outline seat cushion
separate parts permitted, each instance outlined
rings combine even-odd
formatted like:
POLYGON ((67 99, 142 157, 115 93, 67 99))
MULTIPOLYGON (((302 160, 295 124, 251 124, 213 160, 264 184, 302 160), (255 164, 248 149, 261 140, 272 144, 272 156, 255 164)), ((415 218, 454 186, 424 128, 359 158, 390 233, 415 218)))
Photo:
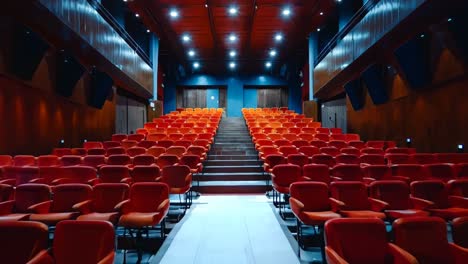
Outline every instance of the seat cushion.
POLYGON ((114 224, 116 224, 118 219, 118 214, 117 212, 105 213, 101 213, 93 212, 95 213, 91 213, 79 216, 77 219, 77 220, 82 221, 108 221, 114 224))
POLYGON ((144 213, 135 212, 131 213, 125 214, 121 216, 119 222, 119 226, 121 226, 133 228, 138 228, 148 226, 154 226, 158 224, 162 219, 165 215, 158 213, 144 213))
POLYGON ((7 214, 9 215, 4 215, 0 216, 0 221, 21 221, 28 220, 28 219, 30 215, 28 214, 7 214))
POLYGON ((360 210, 353 211, 349 211, 343 210, 345 211, 340 211, 340 214, 345 217, 362 218, 374 218, 385 219, 385 217, 386 217, 384 213, 371 211, 366 210, 358 211, 360 210))
POLYGON ((445 219, 446 220, 451 220, 458 217, 464 216, 468 216, 468 209, 462 208, 457 208, 453 207, 455 208, 439 209, 431 209, 429 210, 430 212, 433 216, 437 216, 445 219))
POLYGON ((387 216, 391 219, 395 219, 407 217, 424 217, 429 216, 429 212, 421 210, 411 209, 407 209, 409 210, 386 210, 385 212, 387 216))
POLYGON ((299 216, 299 220, 303 223, 307 225, 322 225, 328 220, 341 217, 340 214, 335 213, 331 211, 325 211, 321 212, 302 212, 299 216))
POLYGON ((30 219, 28 220, 41 222, 47 225, 56 225, 59 221, 74 219, 80 214, 76 212, 64 212, 62 213, 58 213, 38 214, 31 214, 30 219))

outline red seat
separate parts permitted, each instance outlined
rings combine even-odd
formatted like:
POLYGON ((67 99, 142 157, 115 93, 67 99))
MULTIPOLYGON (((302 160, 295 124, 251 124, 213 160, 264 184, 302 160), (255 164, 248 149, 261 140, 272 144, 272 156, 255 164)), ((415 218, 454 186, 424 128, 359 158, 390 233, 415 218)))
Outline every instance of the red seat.
POLYGON ((300 138, 309 142, 309 143, 313 141, 314 139, 314 134, 310 133, 308 133, 302 132, 304 133, 301 133, 298 135, 299 137, 300 138))
POLYGON ((97 171, 95 168, 86 166, 71 166, 69 167, 63 167, 63 174, 58 178, 54 179, 51 183, 51 185, 56 185, 68 183, 80 183, 94 185, 97 181, 97 171))
POLYGON ((42 155, 37 158, 37 166, 40 167, 47 167, 56 166, 60 166, 62 165, 58 156, 54 155, 42 155))
POLYGON ((13 200, 4 201, 0 203, 0 222, 5 221, 9 221, 28 220, 29 218, 30 212, 29 208, 34 205, 50 200, 51 192, 50 187, 44 184, 24 184, 17 187, 15 191, 15 196, 13 200))
POLYGON ((140 142, 141 141, 145 139, 145 135, 143 134, 132 134, 127 136, 127 140, 132 141, 140 142))
POLYGON ((305 146, 310 146, 309 142, 305 140, 303 140, 297 139, 299 140, 294 140, 290 143, 297 148, 299 148, 305 146))
POLYGON ((36 159, 34 156, 28 155, 16 155, 13 160, 14 166, 18 167, 27 166, 35 166, 36 164, 36 159))
POLYGON ((384 155, 384 151, 382 149, 378 148, 371 148, 368 147, 361 149, 361 153, 364 154, 373 154, 384 155))
POLYGON ((80 165, 82 161, 82 157, 77 155, 65 155, 61 157, 61 162, 63 166, 71 166, 80 165))
POLYGON ((316 154, 320 154, 320 152, 319 148, 312 146, 301 146, 303 147, 299 147, 298 151, 303 154, 307 156, 311 159, 312 156, 316 154))
POLYGON ((155 157, 156 158, 165 153, 166 152, 166 148, 157 146, 155 146, 150 148, 149 148, 146 153, 155 157))
POLYGON ((83 156, 87 155, 87 149, 83 148, 74 148, 70 151, 72 152, 71 155, 74 155, 82 157, 83 156))
POLYGON ((0 222, 0 247, 1 263, 50 263, 48 262, 37 262, 31 261, 37 259, 39 255, 46 254, 48 239, 48 228, 44 224, 35 222, 5 221, 7 222, 0 222))
POLYGON ((363 166, 372 165, 384 165, 386 164, 384 156, 380 154, 364 154, 360 156, 361 164, 363 164, 363 166))
POLYGON ((384 180, 382 181, 376 181, 370 184, 370 196, 376 199, 386 202, 389 206, 385 209, 385 213, 390 220, 406 217, 414 217, 429 216, 428 212, 423 210, 428 209, 432 204, 416 198, 414 197, 410 197, 410 189, 406 182, 400 181, 384 180))
POLYGON ((31 182, 40 178, 40 171, 38 167, 19 167, 13 166, 15 167, 6 167, 3 169, 4 179, 0 180, 0 184, 7 184, 15 186, 19 186, 19 185, 31 182))
POLYGON ((175 155, 180 158, 181 157, 186 153, 186 148, 182 146, 172 146, 166 149, 166 154, 175 155))
POLYGON ((385 141, 367 141, 366 143, 366 147, 371 148, 373 148, 384 149, 385 145, 385 141))
POLYGON ((422 166, 427 174, 427 178, 435 180, 441 180, 445 182, 447 182, 456 178, 457 178, 457 173, 455 168, 453 164, 447 163, 438 163, 434 164, 427 164, 422 166))
POLYGON ((459 163, 455 165, 455 167, 457 172, 457 176, 460 178, 468 178, 468 163, 459 163))
POLYGON ((57 156, 60 157, 67 155, 72 155, 72 150, 69 148, 54 148, 52 154, 57 156))
POLYGON ((334 157, 341 154, 341 153, 338 148, 334 147, 323 147, 319 149, 322 154, 327 154, 332 156, 334 157))
POLYGON ((159 167, 154 165, 149 166, 147 166, 138 165, 133 168, 131 173, 132 175, 132 183, 141 182, 155 182, 160 180, 160 171, 159 167))
POLYGON ((90 155, 83 157, 83 159, 82 164, 85 166, 96 168, 96 169, 106 164, 106 159, 104 155, 90 155))
POLYGON ((359 157, 361 153, 360 150, 354 147, 344 147, 346 148, 341 148, 340 151, 342 154, 347 154, 354 155, 359 157))
POLYGON ((284 219, 283 208, 284 204, 280 202, 280 194, 289 194, 289 189, 291 184, 295 182, 308 180, 304 176, 302 178, 301 167, 296 165, 290 164, 280 164, 275 166, 272 170, 272 175, 271 173, 273 189, 275 190, 274 194, 273 201, 275 205, 279 206, 280 214, 284 219))
POLYGON ((115 206, 128 198, 129 185, 122 183, 103 183, 95 185, 93 188, 91 199, 82 202, 74 205, 73 208, 82 214, 76 220, 99 221, 108 221, 115 225, 117 223, 119 215, 115 210, 115 206))
POLYGON ((318 164, 324 164, 330 167, 330 168, 334 167, 336 163, 333 157, 333 156, 326 154, 317 154, 312 156, 311 163, 318 164))
POLYGON ((179 160, 179 165, 185 165, 189 167, 191 171, 192 175, 193 174, 201 173, 203 169, 203 165, 202 165, 200 157, 198 155, 188 154, 184 154, 179 160))
POLYGON ((415 163, 423 165, 425 164, 429 164, 438 163, 436 157, 431 153, 415 153, 410 155, 410 160, 415 163))
POLYGON ((468 250, 447 241, 447 232, 446 223, 441 219, 437 217, 415 217, 413 218, 402 218, 397 220, 393 223, 394 239, 395 244, 407 251, 417 259, 419 263, 443 263, 445 264, 466 263, 468 259, 468 250))
POLYGON ((156 141, 143 140, 141 141, 137 144, 137 147, 139 147, 143 148, 148 149, 154 146, 156 146, 156 141))
POLYGON ((204 161, 206 158, 206 154, 207 150, 203 147, 199 146, 192 146, 188 147, 186 152, 187 154, 191 154, 196 155, 200 157, 201 161, 204 161))
POLYGON ((126 139, 127 139, 127 135, 125 134, 116 134, 112 135, 112 141, 120 142, 126 139))
POLYGON ((29 216, 31 221, 37 221, 49 225, 55 225, 61 221, 65 220, 74 219, 80 214, 73 209, 74 205, 89 199, 91 195, 92 190, 91 186, 84 184, 62 184, 54 187, 54 191, 53 200, 40 203, 30 207, 30 209, 33 213, 29 216))
POLYGON ((287 156, 287 162, 290 164, 292 164, 300 166, 302 168, 304 165, 309 164, 309 160, 308 156, 307 156, 303 154, 291 154, 287 156))
POLYGON ((359 134, 345 134, 346 138, 346 141, 348 142, 355 141, 353 142, 358 142, 360 141, 360 137, 359 134))
POLYGON ((318 140, 326 142, 330 141, 329 140, 329 134, 319 133, 321 132, 317 131, 318 133, 314 135, 314 140, 318 140))
POLYGON ((329 193, 327 184, 320 182, 296 182, 291 184, 290 189, 290 194, 289 203, 292 211, 297 219, 297 231, 298 235, 297 238, 299 247, 302 247, 302 224, 322 228, 326 221, 341 217, 339 214, 335 213, 331 210, 331 206, 329 198, 329 193))
POLYGON ((361 182, 355 182, 343 181, 341 182, 331 182, 330 187, 331 195, 333 203, 333 211, 338 213, 345 217, 360 218, 375 218, 384 219, 386 216, 382 211, 389 205, 382 201, 368 197, 367 186, 361 182))
POLYGON ((360 150, 365 148, 366 147, 364 142, 363 141, 356 140, 352 140, 348 141, 348 147, 353 147, 358 149, 360 150))
POLYGON ((414 154, 416 153, 416 149, 414 148, 399 148, 393 147, 395 148, 387 148, 385 151, 385 153, 402 154, 414 154))
POLYGON ((336 164, 352 164, 359 165, 361 161, 360 160, 359 156, 355 155, 347 154, 340 154, 335 157, 336 164))
POLYGON ((392 174, 393 176, 397 176, 401 179, 406 181, 409 182, 415 181, 426 180, 426 174, 422 166, 423 165, 415 164, 397 164, 391 166, 392 174))
POLYGON ((385 223, 381 220, 377 219, 348 219, 342 218, 328 221, 325 225, 326 247, 326 255, 327 263, 340 264, 348 263, 353 264, 400 263, 414 264, 418 263, 414 257, 394 244, 387 242, 387 235, 385 223))
POLYGON ((429 201, 435 204, 427 211, 430 211, 431 215, 440 217, 446 220, 451 220, 458 217, 464 216, 468 216, 468 199, 463 197, 455 196, 450 196, 448 188, 444 182, 435 180, 431 180, 427 181, 416 181, 411 183, 411 192, 412 196, 429 201))
POLYGON ((320 148, 325 147, 327 147, 327 145, 326 141, 314 139, 315 140, 310 141, 310 145, 313 146, 314 146, 320 149, 320 148))
POLYGON ((452 234, 454 243, 459 246, 464 248, 468 248, 468 217, 458 217, 460 218, 455 218, 452 223, 452 234))
POLYGON ((461 163, 468 163, 468 153, 435 153, 434 155, 439 163, 452 163, 456 164, 461 163))
POLYGON ((105 141, 104 143, 103 141, 103 146, 106 150, 110 148, 119 147, 121 147, 121 145, 120 141, 116 142, 118 141, 105 141))
POLYGON ((136 129, 135 133, 137 134, 141 134, 146 136, 148 134, 148 130, 145 128, 139 128, 137 129, 136 129))
POLYGON ((345 134, 333 134, 333 133, 329 136, 329 140, 332 141, 341 141, 346 142, 346 138, 347 138, 345 134))
POLYGON ((264 162, 263 167, 266 172, 271 173, 272 173, 273 168, 277 165, 282 164, 286 164, 287 162, 287 160, 283 155, 279 154, 271 154, 266 156, 264 162))
POLYGON ((135 147, 138 143, 139 141, 126 139, 121 142, 121 146, 125 149, 130 149, 128 148, 135 147))
POLYGON ((128 167, 123 165, 105 165, 100 168, 99 173, 99 183, 130 183, 131 181, 130 171, 128 167))
POLYGON ((109 222, 103 221, 61 221, 57 226, 55 231, 53 245, 51 253, 44 251, 44 253, 37 257, 34 263, 79 264, 88 264, 95 263, 110 264, 114 262, 115 253, 114 248, 115 233, 113 227, 109 222), (78 251, 76 245, 81 245, 78 251))
POLYGON ((368 184, 375 180, 376 179, 368 178, 364 178, 364 175, 362 170, 360 166, 355 164, 336 164, 338 165, 334 166, 330 173, 334 180, 355 181, 359 181, 364 182, 368 184))
POLYGON ((189 192, 191 188, 192 180, 192 174, 189 166, 183 165, 174 165, 172 166, 167 166, 162 169, 161 174, 161 182, 166 183, 169 187, 169 194, 177 194, 181 195, 182 193, 185 197, 185 202, 182 204, 184 211, 181 215, 184 215, 191 203, 189 192))
POLYGON ((168 140, 168 139, 166 140, 161 140, 157 141, 157 146, 166 148, 166 149, 170 147, 174 144, 174 141, 172 140, 168 140))
POLYGON ((192 141, 188 140, 178 140, 176 141, 175 141, 173 146, 179 146, 187 148, 191 146, 192 145, 192 141))
POLYGON ((141 155, 135 156, 133 159, 133 164, 134 166, 139 165, 151 165, 156 163, 156 157, 152 155, 147 154, 143 154, 141 155))
POLYGON ((332 140, 328 142, 328 146, 330 147, 334 147, 340 150, 343 148, 349 147, 348 146, 348 144, 343 140, 332 140))
POLYGON ((142 155, 146 153, 147 150, 145 148, 141 147, 132 147, 126 150, 127 155, 131 156, 129 157, 134 157, 138 155, 142 155))
POLYGON ((167 139, 167 137, 166 133, 151 133, 147 135, 146 140, 148 141, 152 141, 156 142, 158 141, 167 139))
POLYGON ((326 185, 330 184, 331 180, 330 175, 330 171, 327 165, 321 164, 308 164, 303 166, 302 171, 303 169, 303 176, 306 177, 312 181, 317 182, 322 182, 328 184, 326 185))
POLYGON ((329 128, 319 127, 320 128, 316 128, 316 132, 322 134, 328 134, 326 135, 330 134, 330 130, 329 128))
POLYGON ((164 155, 160 155, 157 159, 157 161, 156 163, 160 169, 162 169, 167 166, 171 166, 174 165, 179 162, 179 160, 178 156, 170 154, 162 154, 164 155))
POLYGON ((341 128, 330 128, 330 133, 333 134, 342 134, 343 132, 341 128))
POLYGON ((391 154, 385 154, 385 159, 387 160, 387 164, 391 165, 394 164, 412 164, 412 162, 409 155, 407 154, 395 154, 389 153, 391 154))
POLYGON ((13 194, 14 192, 13 186, 5 184, 0 184, 0 203, 6 201, 7 201, 13 198, 13 194))
POLYGON ((93 149, 88 149, 87 151, 87 155, 105 155, 106 153, 106 149, 102 148, 91 148, 93 149))
POLYGON ((468 179, 455 179, 457 180, 452 180, 448 182, 448 184, 449 194, 455 196, 459 196, 468 198, 468 179))
POLYGON ((103 146, 102 142, 92 141, 87 141, 89 142, 84 142, 83 144, 83 148, 87 150, 90 149, 97 148, 101 148, 101 149, 105 147, 103 146))
POLYGON ((290 140, 284 139, 276 139, 278 140, 274 140, 274 142, 273 142, 275 146, 279 147, 286 146, 292 146, 292 142, 290 140))
POLYGON ((371 165, 363 167, 362 168, 362 172, 363 170, 364 177, 372 178, 379 181, 380 180, 392 180, 401 179, 399 178, 393 178, 391 168, 386 165, 371 165))
POLYGON ((131 157, 128 155, 124 154, 121 154, 117 155, 110 155, 107 160, 107 164, 110 165, 130 165, 132 164, 131 157))
POLYGON ((262 146, 259 150, 259 156, 263 161, 269 155, 274 154, 278 154, 282 155, 282 152, 281 154, 276 146, 262 146))
POLYGON ((113 148, 109 148, 106 150, 106 154, 107 156, 116 155, 122 155, 126 154, 126 152, 125 148, 121 147, 111 147, 113 148))

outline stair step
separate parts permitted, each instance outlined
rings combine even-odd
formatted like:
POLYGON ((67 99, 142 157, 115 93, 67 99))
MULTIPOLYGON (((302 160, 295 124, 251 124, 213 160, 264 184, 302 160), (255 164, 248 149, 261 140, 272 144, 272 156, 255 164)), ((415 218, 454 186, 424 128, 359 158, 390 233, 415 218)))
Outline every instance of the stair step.
POLYGON ((207 181, 261 181, 265 181, 270 179, 271 177, 267 174, 266 174, 259 172, 239 172, 235 173, 205 173, 198 175, 194 177, 194 180, 202 182, 207 181))
POLYGON ((232 151, 226 150, 210 150, 209 155, 257 155, 257 151, 255 150, 230 150, 232 151))
POLYGON ((205 166, 203 172, 206 173, 226 173, 245 172, 263 172, 263 167, 262 167, 258 165, 245 165, 241 166, 205 166))
POLYGON ((256 157, 254 159, 248 160, 209 160, 205 161, 204 165, 207 166, 231 166, 250 165, 255 165, 260 166, 264 163, 260 160, 257 160, 256 157))
POLYGON ((267 186, 265 181, 210 181, 208 182, 200 182, 200 186, 193 186, 192 189, 203 194, 212 193, 256 193, 254 194, 260 193, 264 193, 271 190, 271 186, 267 186))
POLYGON ((212 161, 219 160, 253 160, 258 159, 258 155, 257 154, 253 155, 254 154, 248 155, 218 155, 212 154, 214 155, 209 155, 207 162, 208 161, 214 160, 212 161))

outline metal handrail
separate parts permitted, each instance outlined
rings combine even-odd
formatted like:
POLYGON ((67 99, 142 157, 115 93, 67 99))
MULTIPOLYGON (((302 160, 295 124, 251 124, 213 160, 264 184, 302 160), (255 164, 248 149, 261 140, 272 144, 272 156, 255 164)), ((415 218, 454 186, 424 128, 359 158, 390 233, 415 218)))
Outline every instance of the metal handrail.
POLYGON ((380 0, 369 0, 354 14, 350 20, 342 30, 336 34, 320 52, 317 57, 313 66, 317 66, 326 56, 338 43, 341 40, 354 28, 354 26, 358 24, 362 19, 380 0))
POLYGON ((138 55, 151 67, 153 66, 149 56, 141 47, 130 35, 117 21, 113 16, 99 1, 95 0, 87 0, 91 6, 93 6, 96 10, 110 25, 124 40, 128 43, 131 48, 135 50, 138 55))

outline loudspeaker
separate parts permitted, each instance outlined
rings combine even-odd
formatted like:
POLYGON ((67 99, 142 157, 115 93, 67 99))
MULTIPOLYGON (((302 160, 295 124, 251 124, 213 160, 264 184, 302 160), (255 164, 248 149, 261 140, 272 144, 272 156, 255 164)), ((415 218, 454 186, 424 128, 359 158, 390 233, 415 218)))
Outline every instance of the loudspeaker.
POLYGON ((461 15, 456 17, 448 19, 448 29, 452 34, 454 40, 456 44, 456 46, 460 52, 460 55, 467 65, 468 63, 468 26, 467 28, 468 23, 468 19, 466 15, 462 16, 461 15))
POLYGON ((12 36, 11 54, 9 66, 10 72, 19 78, 25 80, 31 80, 36 70, 49 46, 39 35, 22 25, 15 25, 12 36))
POLYGON ((431 64, 430 43, 431 36, 428 34, 422 34, 419 36, 415 37, 404 44, 395 51, 395 55, 411 88, 416 89, 420 89, 424 88, 430 84, 432 80, 431 64))
POLYGON ((360 110, 364 107, 365 99, 364 91, 362 83, 360 78, 357 79, 349 82, 344 86, 344 88, 348 96, 354 110, 356 111, 360 110))
POLYGON ((97 70, 98 69, 94 68, 93 69, 90 76, 91 77, 91 81, 90 94, 88 100, 88 104, 93 107, 100 109, 104 106, 105 101, 112 91, 113 81, 111 77, 105 73, 97 70))
POLYGON ((85 70, 82 65, 80 65, 75 58, 70 55, 65 53, 65 51, 61 51, 57 54, 56 61, 56 92, 60 95, 65 97, 69 97, 73 95, 73 91, 76 84, 81 78, 85 70))
POLYGON ((387 89, 385 79, 386 67, 382 65, 378 64, 373 64, 365 70, 362 74, 362 78, 366 85, 370 96, 374 104, 379 105, 377 104, 382 104, 386 103, 389 99, 387 92, 387 89))

